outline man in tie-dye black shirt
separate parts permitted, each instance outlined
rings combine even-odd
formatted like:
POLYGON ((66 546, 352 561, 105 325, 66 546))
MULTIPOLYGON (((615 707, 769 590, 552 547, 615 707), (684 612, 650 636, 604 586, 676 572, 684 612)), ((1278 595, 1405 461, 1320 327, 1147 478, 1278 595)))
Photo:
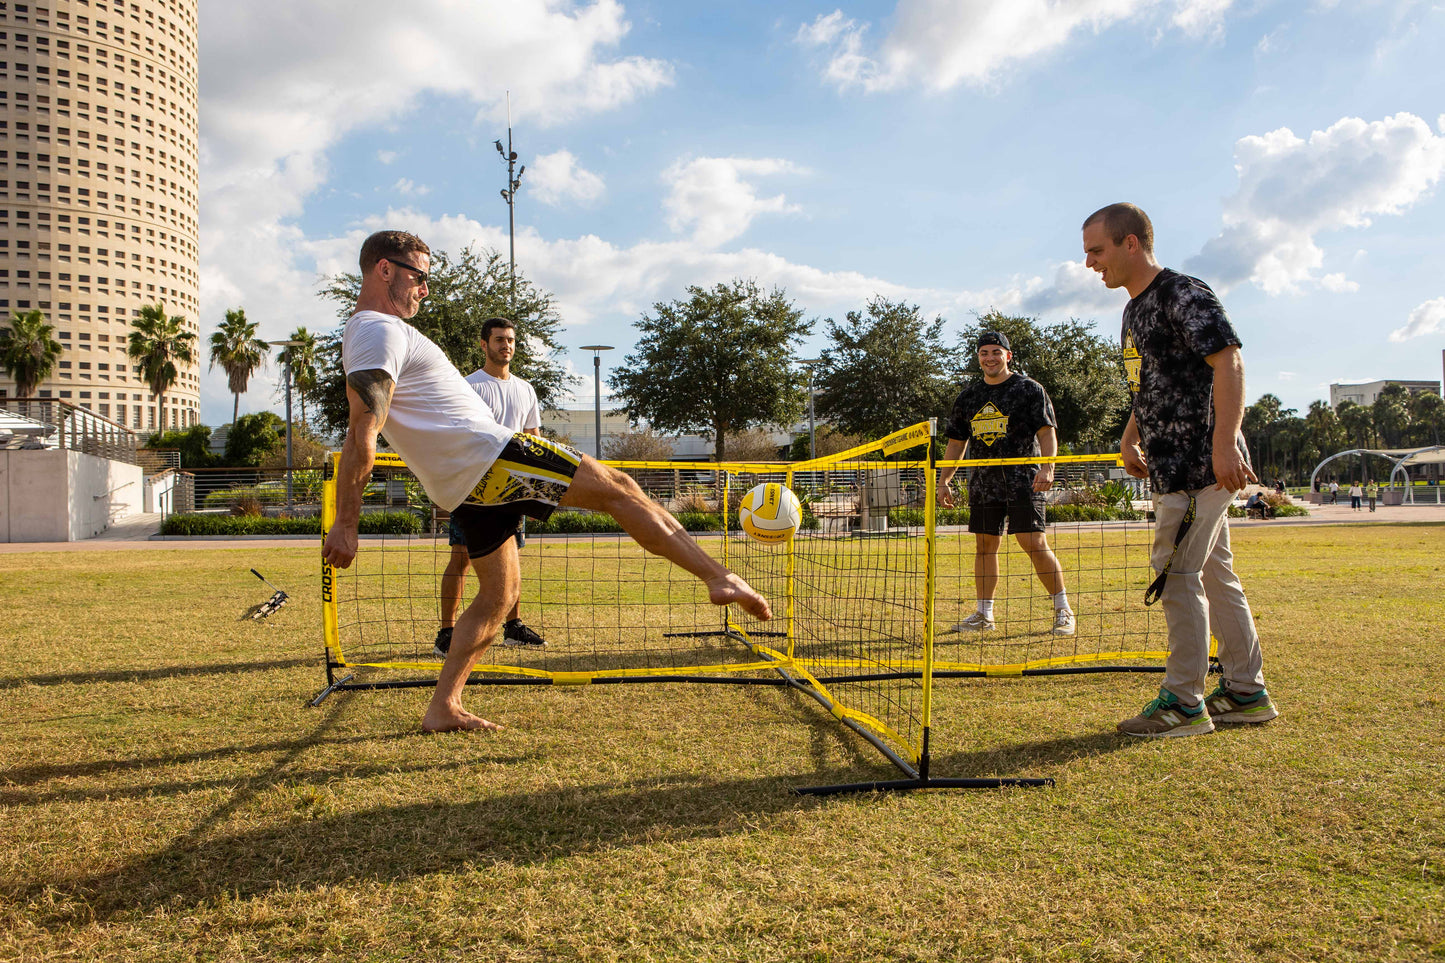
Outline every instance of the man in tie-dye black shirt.
POLYGON ((1121 442, 1121 456, 1129 474, 1152 481, 1156 523, 1151 563, 1162 579, 1161 601, 1169 631, 1170 649, 1161 693, 1137 716, 1118 725, 1124 734, 1146 737, 1188 736, 1213 731, 1215 723, 1259 723, 1278 716, 1264 686, 1261 651, 1249 605, 1233 569, 1226 512, 1237 491, 1254 479, 1240 435, 1244 406, 1244 375, 1239 338, 1219 300, 1204 282, 1161 267, 1153 256, 1153 226, 1143 211, 1131 204, 1114 204, 1093 213, 1082 228, 1086 263, 1111 288, 1124 287, 1132 297, 1124 311, 1121 340, 1134 406, 1121 442), (1224 681, 1206 697, 1204 690, 1211 634, 1218 639, 1224 681))

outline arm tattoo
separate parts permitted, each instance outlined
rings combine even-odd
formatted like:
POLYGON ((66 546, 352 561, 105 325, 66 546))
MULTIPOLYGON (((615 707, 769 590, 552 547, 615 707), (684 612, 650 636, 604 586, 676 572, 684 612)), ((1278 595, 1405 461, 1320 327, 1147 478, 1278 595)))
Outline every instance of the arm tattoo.
POLYGON ((394 383, 390 375, 380 368, 347 373, 346 379, 348 386, 353 389, 376 419, 379 426, 385 423, 388 414, 394 383))

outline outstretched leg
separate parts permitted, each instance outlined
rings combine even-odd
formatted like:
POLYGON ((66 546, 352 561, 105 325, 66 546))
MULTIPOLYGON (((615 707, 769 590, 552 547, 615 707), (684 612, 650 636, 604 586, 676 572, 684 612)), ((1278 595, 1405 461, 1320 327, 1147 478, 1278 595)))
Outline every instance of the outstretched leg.
POLYGON ((627 533, 647 551, 668 559, 703 581, 708 588, 710 600, 717 605, 736 603, 755 617, 765 620, 772 618, 769 603, 745 581, 704 551, 671 514, 646 497, 634 481, 624 473, 603 465, 589 456, 584 456, 565 495, 558 502, 559 506, 604 511, 612 515, 627 533))

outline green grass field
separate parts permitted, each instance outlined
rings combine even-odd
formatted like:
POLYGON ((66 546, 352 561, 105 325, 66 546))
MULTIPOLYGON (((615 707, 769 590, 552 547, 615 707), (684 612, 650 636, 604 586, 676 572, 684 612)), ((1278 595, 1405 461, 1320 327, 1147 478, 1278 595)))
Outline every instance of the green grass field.
POLYGON ((471 706, 510 728, 501 734, 424 737, 416 731, 427 691, 346 693, 313 710, 305 702, 321 685, 316 548, 0 555, 7 607, 0 635, 0 960, 1403 960, 1445 959, 1445 696, 1440 695, 1445 527, 1356 525, 1238 530, 1234 543, 1264 640, 1268 678, 1283 717, 1261 728, 1162 742, 1123 741, 1112 726, 1150 698, 1157 675, 942 681, 934 691, 934 775, 1048 775, 1056 788, 812 799, 789 794, 790 787, 893 776, 884 759, 805 697, 771 688, 669 685, 471 688, 471 706), (248 568, 289 589, 295 600, 264 624, 238 618, 269 594, 248 568))

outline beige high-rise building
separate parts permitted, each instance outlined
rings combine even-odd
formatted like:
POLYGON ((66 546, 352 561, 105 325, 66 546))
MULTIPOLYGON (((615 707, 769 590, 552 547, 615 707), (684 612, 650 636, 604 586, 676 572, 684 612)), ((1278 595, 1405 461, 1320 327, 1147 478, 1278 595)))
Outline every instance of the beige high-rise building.
MULTIPOLYGON (((64 349, 58 367, 35 394, 84 407, 133 428, 189 426, 198 420, 200 364, 206 348, 198 337, 198 0, 40 0, 0 3, 0 328, 13 313, 38 309, 46 315, 64 349), (180 366, 180 378, 164 395, 164 413, 126 353, 131 322, 143 306, 158 303, 196 334, 197 364, 180 366)), ((0 369, 0 397, 15 397, 15 386, 0 369)))

